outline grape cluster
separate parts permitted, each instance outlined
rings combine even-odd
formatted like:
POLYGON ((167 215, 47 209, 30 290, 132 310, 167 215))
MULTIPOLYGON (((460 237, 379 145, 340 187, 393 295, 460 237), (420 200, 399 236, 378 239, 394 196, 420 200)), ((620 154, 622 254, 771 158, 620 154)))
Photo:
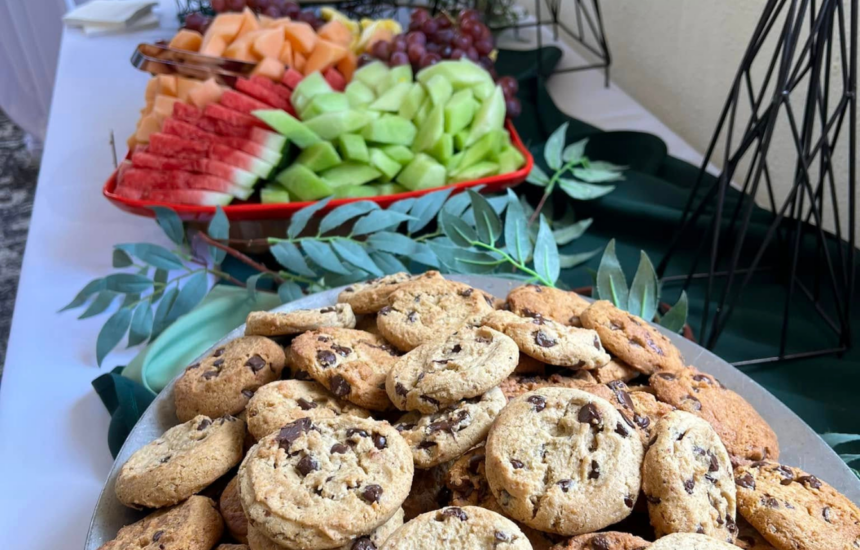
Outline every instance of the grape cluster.
POLYGON ((363 65, 375 59, 386 62, 390 66, 410 64, 415 72, 445 59, 457 60, 465 57, 485 68, 502 87, 505 95, 508 117, 515 117, 520 114, 521 106, 516 96, 517 88, 517 81, 510 77, 499 78, 496 72, 494 61, 489 56, 496 46, 490 29, 481 21, 480 14, 476 10, 468 9, 461 11, 455 21, 442 12, 433 18, 426 9, 418 8, 411 12, 408 32, 395 36, 391 42, 381 40, 374 43, 369 51, 359 58, 359 64, 363 65))
MULTIPOLYGON (((309 23, 316 31, 326 22, 312 10, 302 10, 297 2, 284 0, 211 0, 211 7, 216 13, 231 12, 242 12, 246 6, 256 13, 273 18, 288 17, 293 20, 309 23)), ((185 28, 203 32, 211 20, 204 15, 199 13, 191 13, 186 17, 185 28)))

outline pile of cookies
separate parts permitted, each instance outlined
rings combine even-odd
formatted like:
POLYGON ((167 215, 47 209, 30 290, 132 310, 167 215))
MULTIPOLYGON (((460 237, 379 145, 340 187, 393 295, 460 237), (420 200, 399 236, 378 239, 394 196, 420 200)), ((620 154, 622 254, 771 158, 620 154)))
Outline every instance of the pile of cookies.
POLYGON ((124 529, 101 549, 221 550, 426 549, 571 550, 860 549, 860 509, 819 478, 780 463, 776 434, 746 401, 711 376, 686 365, 677 347, 650 324, 603 301, 592 303, 571 292, 531 285, 515 288, 504 301, 430 271, 422 275, 397 274, 345 288, 335 306, 281 313, 255 312, 248 317, 245 333, 186 369, 173 388, 178 425, 133 454, 117 474, 116 495, 126 506, 158 510, 124 529))

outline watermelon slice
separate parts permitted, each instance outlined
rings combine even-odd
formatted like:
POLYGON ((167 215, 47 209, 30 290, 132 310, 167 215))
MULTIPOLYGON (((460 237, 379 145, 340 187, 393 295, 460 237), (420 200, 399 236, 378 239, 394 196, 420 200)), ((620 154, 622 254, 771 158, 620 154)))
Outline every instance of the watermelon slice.
POLYGON ((295 89, 304 77, 301 73, 296 70, 292 68, 287 69, 287 70, 282 78, 281 82, 291 90, 295 89))
POLYGON ((265 77, 259 75, 255 75, 250 78, 250 81, 266 88, 275 93, 284 99, 289 101, 292 93, 291 89, 281 84, 279 84, 265 77))
POLYGON ((334 68, 330 68, 325 71, 323 75, 325 79, 334 90, 342 92, 345 90, 347 82, 343 75, 338 71, 334 68))
POLYGON ((270 128, 265 123, 254 117, 219 104, 210 104, 205 107, 203 113, 207 116, 238 126, 257 126, 266 129, 270 128))
POLYGON ((226 206, 234 199, 231 195, 214 191, 200 190, 184 190, 153 190, 148 193, 145 198, 149 200, 177 204, 187 204, 203 206, 226 206))
POLYGON ((213 159, 179 159, 155 155, 148 152, 146 147, 139 147, 135 151, 131 159, 134 168, 141 168, 159 170, 182 170, 215 176, 233 183, 242 187, 251 188, 258 181, 258 177, 250 172, 241 169, 213 159))
POLYGON ((241 113, 248 114, 255 110, 267 109, 271 107, 263 102, 243 93, 233 90, 226 90, 221 98, 220 104, 225 107, 235 110, 241 113))
POLYGON ((164 121, 161 132, 186 139, 212 144, 219 143, 257 157, 271 164, 279 164, 283 154, 271 150, 259 144, 241 138, 221 136, 208 132, 188 123, 171 118, 164 121))
POLYGON ((150 198, 150 192, 157 190, 189 190, 193 189, 200 190, 215 191, 228 194, 241 199, 247 199, 254 190, 239 186, 233 183, 215 176, 196 174, 179 170, 154 170, 135 168, 124 170, 122 178, 118 185, 121 187, 141 190, 144 198, 150 198))
MULTIPOLYGON (((282 109, 288 111, 292 110, 292 106, 288 99, 285 99, 273 90, 261 84, 245 79, 239 78, 236 82, 236 89, 266 104, 271 107, 282 109)), ((274 87, 275 85, 272 81, 267 81, 274 87)))
POLYGON ((262 145, 274 151, 283 151, 287 144, 286 138, 277 133, 254 126, 245 126, 232 124, 223 120, 216 119, 209 116, 205 116, 202 111, 192 106, 177 102, 174 106, 173 118, 195 125, 202 130, 220 135, 243 138, 262 145))
POLYGON ((157 133, 151 136, 149 147, 149 152, 158 155, 182 159, 210 158, 253 173, 263 178, 267 178, 273 171, 275 167, 271 164, 241 151, 236 150, 221 144, 209 144, 183 139, 169 134, 157 133))

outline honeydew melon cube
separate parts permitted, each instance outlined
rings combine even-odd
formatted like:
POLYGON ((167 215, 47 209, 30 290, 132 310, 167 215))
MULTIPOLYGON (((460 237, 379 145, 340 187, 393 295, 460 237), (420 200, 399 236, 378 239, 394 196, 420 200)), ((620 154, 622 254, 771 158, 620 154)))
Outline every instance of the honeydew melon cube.
POLYGON ((418 126, 422 125, 428 116, 433 107, 431 99, 427 97, 413 118, 413 122, 418 126))
POLYGON ((444 109, 443 105, 437 105, 431 110, 426 119, 421 125, 415 138, 412 148, 414 152, 420 152, 431 148, 441 137, 444 131, 444 109))
POLYGON ((321 141, 321 137, 309 129, 300 121, 283 110, 275 109, 271 110, 254 110, 252 114, 267 124, 280 134, 284 135, 287 139, 303 149, 315 143, 321 141))
POLYGON ((319 72, 314 72, 305 76, 293 91, 290 101, 298 112, 302 112, 314 97, 321 94, 334 92, 329 84, 319 72))
POLYGON ((405 65, 401 65, 391 68, 389 72, 379 80, 374 83, 377 94, 381 95, 386 91, 400 83, 413 83, 413 74, 411 65, 407 64, 405 65))
POLYGON ((364 185, 344 185, 334 189, 333 198, 360 198, 373 197, 378 195, 378 192, 372 186, 364 185))
POLYGON ((498 147, 501 138, 497 132, 488 132, 474 144, 466 149, 463 157, 459 164, 458 171, 465 169, 485 159, 493 153, 498 147))
POLYGON ((489 82, 483 82, 471 88, 476 99, 480 101, 484 101, 491 96, 494 90, 495 84, 491 81, 489 82))
POLYGON ((347 160, 351 160, 365 163, 369 162, 369 152, 365 141, 360 135, 354 134, 342 134, 338 139, 338 147, 343 158, 347 160))
POLYGON ((483 103, 476 113, 471 125, 466 145, 469 146, 476 142, 489 132, 503 128, 506 112, 504 96, 500 86, 496 86, 491 96, 483 103))
POLYGON ((353 81, 359 81, 372 89, 376 89, 380 82, 389 74, 390 70, 387 65, 386 65, 380 61, 375 61, 357 69, 353 75, 353 81))
POLYGON ((381 172, 380 181, 383 182, 387 182, 393 179, 398 174, 402 167, 400 164, 387 155, 380 148, 370 148, 369 152, 370 156, 370 165, 374 167, 381 172))
POLYGON ((295 163, 282 172, 275 178, 277 182, 284 186, 291 195, 303 201, 316 200, 323 198, 332 194, 333 190, 332 186, 326 182, 305 166, 295 163))
POLYGON ((466 153, 461 151, 453 155, 445 165, 446 169, 449 173, 454 173, 459 166, 465 154, 466 153))
POLYGON ((373 190, 376 196, 381 196, 392 195, 407 192, 408 189, 396 183, 389 182, 387 183, 376 184, 365 186, 365 188, 373 190))
POLYGON ((454 134, 454 142, 455 150, 462 151, 466 149, 466 144, 469 136, 469 132, 468 128, 460 131, 454 134))
POLYGON ((499 165, 490 161, 483 161, 466 168, 458 171, 450 176, 449 182, 457 182, 474 180, 490 176, 496 174, 499 168, 499 165))
POLYGON ((441 135, 441 136, 433 146, 425 151, 430 155, 443 164, 445 164, 450 160, 454 153, 453 135, 445 133, 441 135))
POLYGON ((453 87, 448 79, 441 74, 433 77, 425 83, 425 86, 434 106, 444 105, 453 96, 453 87))
POLYGON ((345 94, 336 92, 320 94, 314 97, 307 106, 300 114, 302 120, 307 120, 324 113, 349 110, 350 106, 348 99, 345 94))
POLYGON ((261 203, 266 204, 286 203, 290 202, 290 197, 289 192, 278 184, 269 184, 262 188, 260 192, 260 197, 261 203))
POLYGON ((351 107, 362 107, 368 105, 374 101, 376 96, 372 88, 362 82, 354 79, 345 89, 345 94, 351 107))
POLYGON ((410 121, 396 115, 385 114, 367 125, 362 132, 362 136, 368 141, 383 144, 411 146, 416 136, 417 130, 414 124, 410 121))
POLYGON ((426 84, 429 80, 438 75, 444 76, 452 85, 455 90, 472 87, 487 82, 492 82, 492 77, 487 71, 478 65, 462 58, 461 60, 446 60, 421 70, 417 75, 416 79, 423 84, 426 84))
POLYGON ((506 146, 497 156, 497 162, 499 166, 498 174, 503 174, 510 173, 517 170, 524 164, 525 160, 519 150, 512 146, 506 146))
POLYGON ((395 161, 402 165, 404 165, 411 161, 414 157, 414 153, 409 148, 402 145, 388 145, 381 148, 383 152, 395 161))
POLYGON ((423 153, 418 153, 415 157, 397 176, 396 181, 408 189, 413 190, 419 190, 439 187, 445 185, 446 181, 446 170, 444 166, 440 164, 431 157, 423 153))
POLYGON ((347 185, 362 185, 380 177, 381 172, 375 168, 364 164, 349 161, 329 169, 321 174, 324 181, 333 188, 336 188, 347 185))
POLYGON ((408 82, 400 82, 384 92, 372 103, 367 107, 372 110, 382 111, 395 113, 399 111, 407 95, 412 88, 412 84, 408 82))
POLYGON ((427 94, 423 86, 419 83, 413 83, 408 93, 404 99, 398 112, 398 115, 408 120, 412 120, 413 119, 425 100, 427 94))
POLYGON ((371 117, 365 112, 353 110, 349 110, 322 114, 310 120, 304 122, 306 127, 325 140, 332 140, 345 133, 354 133, 367 125, 370 121, 371 117))
POLYGON ((475 107, 472 89, 464 89, 455 93, 445 105, 445 132, 454 134, 468 127, 474 117, 475 107))
POLYGON ((327 169, 340 163, 341 159, 331 142, 326 141, 322 141, 305 148, 297 158, 295 162, 303 165, 312 171, 317 173, 327 169))

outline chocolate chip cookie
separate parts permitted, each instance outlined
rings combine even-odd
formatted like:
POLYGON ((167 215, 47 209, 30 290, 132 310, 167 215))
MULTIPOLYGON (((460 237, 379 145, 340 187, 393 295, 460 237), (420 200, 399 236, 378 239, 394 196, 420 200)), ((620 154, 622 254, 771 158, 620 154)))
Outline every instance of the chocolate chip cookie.
POLYGON ((408 521, 424 513, 450 505, 451 492, 446 485, 446 477, 451 463, 444 463, 431 468, 415 470, 409 495, 402 505, 404 512, 404 521, 408 521))
POLYGON ((735 474, 739 509, 744 518, 769 542, 779 550, 803 550, 848 549, 860 547, 860 509, 847 498, 822 480, 797 468, 770 462, 759 462, 736 469, 735 474))
POLYGON ((417 468, 429 468, 456 458, 470 448, 484 439, 497 415, 505 406, 507 402, 500 389, 494 388, 485 394, 462 401, 451 407, 434 413, 423 415, 418 412, 409 412, 401 418, 394 426, 411 447, 414 463, 417 468))
POLYGON ((656 425, 652 442, 646 453, 643 468, 643 490, 648 504, 649 516, 658 536, 673 533, 696 533, 703 534, 732 543, 737 534, 736 519, 736 492, 733 485, 732 468, 729 457, 717 435, 708 423, 684 411, 673 411, 662 418, 656 425))
POLYGON ((650 550, 737 550, 736 546, 727 543, 709 536, 700 534, 680 533, 675 533, 658 539, 647 548, 650 550))
POLYGON ((202 415, 168 430, 162 436, 137 450, 122 467, 117 477, 115 488, 118 499, 127 506, 157 508, 176 504, 201 490, 226 473, 242 460, 245 423, 231 416, 212 419, 202 415))
POLYGON ((611 358, 609 362, 598 368, 590 370, 580 370, 575 373, 574 377, 584 381, 596 384, 604 384, 618 380, 623 382, 627 382, 642 374, 617 358, 611 358))
MULTIPOLYGON (((349 541, 344 545, 333 550, 374 550, 380 547, 388 537, 404 523, 404 514, 401 508, 387 521, 368 534, 349 541)), ((250 550, 283 550, 284 547, 267 538, 260 530, 251 527, 249 531, 249 538, 250 550)))
POLYGON ((278 432, 265 437, 249 451, 239 470, 240 493, 249 522, 265 536, 288 548, 334 548, 369 533, 387 521, 398 511, 410 488, 413 474, 412 456, 408 444, 389 423, 345 415, 332 418, 320 419, 301 418, 285 426, 278 432))
POLYGON ((643 443, 647 445, 651 438, 652 430, 660 418, 672 411, 674 407, 656 400, 654 396, 645 392, 633 392, 622 381, 614 381, 607 384, 581 386, 583 390, 607 400, 619 411, 629 427, 636 430, 643 443))
POLYGON ((219 499, 219 510, 229 533, 235 539, 244 543, 248 543, 248 524, 247 519, 242 508, 241 501, 238 490, 238 479, 234 476, 224 489, 219 499))
POLYGON ((579 390, 564 388, 544 388, 514 398, 498 416, 488 435, 486 467, 488 482, 500 506, 512 518, 537 529, 568 536, 592 532, 622 520, 631 513, 640 489, 643 445, 613 406, 603 399, 579 390))
POLYGON ((209 356, 186 368, 185 373, 175 382, 174 395, 176 415, 183 422, 200 415, 214 417, 237 414, 243 410, 254 393, 259 387, 280 378, 285 360, 283 349, 271 339, 259 336, 248 336, 235 339, 216 349, 209 356))
POLYGON ((618 357, 632 367, 646 374, 665 371, 675 372, 683 369, 685 365, 681 353, 666 336, 641 318, 617 308, 609 301, 601 300, 594 303, 581 314, 580 318, 583 326, 597 331, 603 344, 609 352, 618 357))
POLYGON ((377 319, 377 323, 380 333, 398 348, 405 351, 409 351, 425 343, 439 339, 443 335, 451 334, 469 321, 479 319, 494 309, 485 294, 467 285, 442 279, 430 279, 410 282, 402 285, 400 289, 391 294, 388 305, 380 310, 377 319))
POLYGON ((291 346, 294 363, 298 369, 303 370, 337 397, 347 400, 363 408, 379 411, 389 409, 392 405, 385 390, 385 383, 388 373, 398 357, 398 352, 383 338, 359 330, 335 328, 324 328, 317 331, 309 331, 295 338, 291 346))
POLYGON ((252 312, 247 316, 245 335, 278 336, 299 334, 306 331, 327 327, 354 328, 356 323, 356 319, 351 307, 347 304, 336 304, 336 305, 313 309, 294 310, 289 312, 252 312))
POLYGON ((497 513, 478 507, 448 507, 421 515, 405 524, 392 535, 381 548, 381 550, 438 550, 443 547, 447 550, 531 550, 532 548, 526 537, 514 523, 497 513))
POLYGON ((201 496, 193 496, 177 506, 156 511, 139 521, 120 529, 115 539, 102 545, 98 550, 125 550, 131 548, 145 550, 209 550, 220 540, 223 530, 223 524, 212 500, 201 496))
POLYGON ((773 546, 741 516, 739 516, 737 523, 739 532, 736 538, 735 545, 745 550, 775 550, 773 546))
POLYGON ((542 376, 522 375, 514 374, 503 380, 499 387, 505 395, 508 401, 518 396, 541 388, 550 387, 559 387, 581 389, 589 385, 581 380, 572 376, 563 376, 557 373, 546 376, 542 376))
POLYGON ((576 536, 566 541, 555 546, 552 550, 643 550, 649 547, 651 543, 637 536, 628 533, 615 531, 605 531, 607 532, 585 534, 576 536))
POLYGON ((510 311, 524 317, 533 317, 538 315, 568 326, 581 326, 579 315, 592 304, 589 301, 573 292, 532 284, 515 287, 508 295, 506 300, 510 311))
POLYGON ((363 283, 356 283, 345 288, 338 296, 338 303, 348 303, 356 314, 366 314, 375 313, 387 305, 392 294, 404 284, 416 281, 445 281, 438 271, 428 271, 419 275, 411 275, 405 272, 401 272, 370 280, 363 283))
POLYGON ((715 377, 700 372, 692 367, 674 373, 659 373, 652 376, 649 383, 660 399, 690 413, 700 417, 709 422, 720 437, 730 455, 743 459, 756 461, 766 459, 777 460, 779 456, 779 447, 776 434, 752 406, 741 396, 725 387, 715 377))
POLYGON ((368 411, 351 403, 338 399, 318 383, 314 381, 287 380, 274 382, 261 387, 250 400, 247 407, 248 428, 251 434, 258 440, 278 430, 283 426, 301 417, 309 417, 313 419, 333 417, 345 414, 366 418, 370 416, 368 411))
POLYGON ((462 327, 450 336, 421 345, 398 359, 387 374, 386 389, 389 397, 396 407, 402 410, 415 410, 428 414, 447 407, 463 399, 479 396, 500 384, 515 368, 518 362, 519 350, 513 340, 498 331, 485 327, 462 327))
POLYGON ((250 547, 246 544, 220 544, 214 548, 216 550, 250 550, 250 547))

